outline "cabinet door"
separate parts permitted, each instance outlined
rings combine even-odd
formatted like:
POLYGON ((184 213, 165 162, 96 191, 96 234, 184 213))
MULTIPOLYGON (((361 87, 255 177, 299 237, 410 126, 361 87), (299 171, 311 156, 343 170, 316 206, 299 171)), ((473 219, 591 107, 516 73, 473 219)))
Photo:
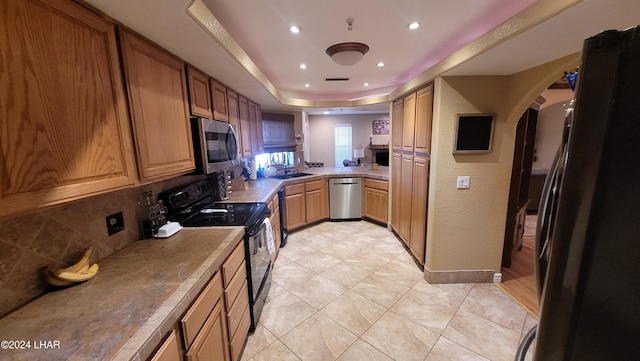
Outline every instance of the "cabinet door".
POLYGON ((218 120, 229 121, 229 114, 227 106, 227 90, 225 86, 217 81, 211 78, 210 82, 212 99, 213 109, 213 117, 218 120))
POLYGON ((191 114, 195 116, 200 116, 210 118, 212 117, 211 91, 209 85, 209 76, 199 71, 191 66, 187 66, 187 71, 189 87, 189 95, 191 110, 191 114))
POLYGON ((286 208, 287 226, 289 230, 295 229, 305 225, 306 223, 306 217, 305 196, 304 192, 299 194, 287 195, 285 199, 286 199, 286 208))
POLYGON ((403 111, 403 123, 402 130, 403 134, 402 149, 405 151, 413 152, 414 148, 414 135, 415 119, 416 99, 416 95, 417 94, 413 93, 404 98, 403 111))
POLYGON ((391 185, 392 189, 391 214, 391 222, 392 228, 396 233, 400 234, 400 228, 401 190, 401 175, 402 159, 400 153, 392 153, 392 181, 391 185))
POLYGON ((430 153, 431 139, 432 110, 433 104, 433 85, 431 85, 422 89, 417 92, 416 109, 415 132, 415 151, 417 152, 430 153))
POLYGON ((17 0, 3 0, 0 15, 0 90, 2 100, 0 115, 0 127, 2 134, 0 153, 0 168, 2 175, 0 186, 0 216, 60 203, 130 186, 135 182, 135 162, 131 154, 132 146, 124 88, 119 62, 114 25, 72 2, 66 1, 49 1, 49 6, 41 2, 17 0))
POLYGON ((209 316, 203 327, 200 331, 193 344, 185 356, 188 361, 229 361, 230 359, 226 325, 224 318, 222 302, 218 302, 209 316))
POLYGON ((403 135, 404 107, 404 103, 402 99, 398 99, 393 103, 392 124, 392 143, 393 149, 402 150, 403 135))
POLYGON ((180 345, 176 336, 176 332, 173 330, 169 336, 151 359, 151 361, 182 361, 180 345))
POLYGON ((263 138, 262 134, 261 117, 261 111, 258 105, 252 101, 248 101, 249 126, 250 128, 250 139, 251 143, 252 155, 260 154, 264 152, 263 138))
POLYGON ((379 222, 386 223, 387 221, 387 210, 388 202, 387 191, 366 187, 364 189, 365 218, 366 217, 379 222))
POLYGON ((402 156, 400 187, 400 203, 399 234, 404 243, 408 245, 410 238, 411 221, 412 199, 413 169, 413 156, 404 154, 402 156))
POLYGON ((326 180, 309 181, 305 184, 306 200, 306 224, 329 218, 328 193, 328 181, 326 180))
POLYGON ((240 124, 240 120, 238 98, 238 94, 230 89, 227 89, 227 102, 228 120, 231 125, 235 127, 236 134, 238 142, 238 155, 240 158, 243 157, 242 130, 240 124))
POLYGON ((420 264, 424 264, 425 255, 426 227, 427 208, 429 173, 429 158, 415 156, 413 163, 413 177, 411 213, 411 238, 409 244, 409 248, 420 264))
POLYGON ((247 99, 242 96, 238 96, 239 112, 241 135, 242 143, 243 157, 251 157, 252 155, 251 130, 249 114, 249 104, 247 99))
POLYGON ((189 114, 184 63, 167 52, 124 30, 121 32, 123 55, 128 88, 130 108, 132 119, 141 180, 153 181, 187 173, 195 169, 189 114))

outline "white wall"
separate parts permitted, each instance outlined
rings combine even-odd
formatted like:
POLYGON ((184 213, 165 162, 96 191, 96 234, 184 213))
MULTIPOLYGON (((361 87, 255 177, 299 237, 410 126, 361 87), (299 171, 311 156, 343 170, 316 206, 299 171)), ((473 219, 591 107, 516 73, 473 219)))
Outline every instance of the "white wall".
POLYGON ((571 99, 573 99, 575 94, 569 89, 558 90, 548 89, 540 94, 547 100, 542 105, 538 115, 535 146, 534 161, 532 165, 532 170, 541 169, 550 169, 561 140, 566 109, 571 99))
POLYGON ((372 158, 372 154, 368 147, 372 130, 372 120, 389 120, 389 113, 383 114, 334 115, 309 115, 309 160, 313 162, 324 162, 326 167, 335 167, 335 152, 334 127, 338 124, 351 124, 352 128, 352 141, 353 149, 362 148, 365 150, 365 158, 361 160, 365 164, 371 163, 372 158))

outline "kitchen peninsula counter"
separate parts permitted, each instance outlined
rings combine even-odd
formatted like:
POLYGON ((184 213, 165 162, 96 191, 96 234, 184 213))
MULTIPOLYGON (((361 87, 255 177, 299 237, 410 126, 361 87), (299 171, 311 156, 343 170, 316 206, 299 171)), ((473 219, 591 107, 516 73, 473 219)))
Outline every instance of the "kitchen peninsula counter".
POLYGON ((389 168, 380 166, 378 170, 368 169, 364 167, 332 167, 310 168, 302 171, 312 175, 296 178, 292 178, 283 180, 275 178, 259 178, 255 180, 249 180, 247 183, 247 189, 242 191, 232 191, 231 198, 226 202, 268 202, 277 192, 282 186, 306 182, 312 180, 340 177, 359 177, 389 181, 389 168))
POLYGON ((48 293, 23 307, 0 319, 0 339, 10 341, 24 341, 22 349, 7 349, 4 342, 0 352, 0 360, 145 360, 152 354, 165 336, 172 330, 202 289, 232 251, 242 241, 244 227, 201 227, 196 228, 185 228, 169 238, 141 240, 99 262, 100 270, 94 278, 82 284, 48 293))

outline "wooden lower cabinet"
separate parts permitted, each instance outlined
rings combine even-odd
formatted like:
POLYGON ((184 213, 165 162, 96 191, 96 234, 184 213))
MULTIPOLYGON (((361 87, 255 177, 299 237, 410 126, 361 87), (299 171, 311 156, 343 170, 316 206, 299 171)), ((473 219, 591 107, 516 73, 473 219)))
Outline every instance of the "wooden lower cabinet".
POLYGON ((220 271, 216 273, 180 321, 184 345, 186 352, 185 356, 188 361, 205 361, 214 360, 235 361, 239 359, 248 335, 250 324, 249 304, 248 300, 249 294, 245 260, 244 243, 240 242, 221 266, 220 271))
POLYGON ((239 360, 242 349, 247 338, 250 326, 249 299, 246 264, 244 259, 245 255, 244 243, 241 242, 223 264, 224 295, 228 336, 228 348, 231 361, 235 361, 239 360))
POLYGON ((328 179, 321 179, 323 180, 312 181, 305 183, 305 195, 306 217, 306 224, 308 224, 329 218, 329 205, 328 201, 329 197, 328 188, 328 179))
POLYGON ((328 179, 322 179, 288 186, 285 187, 285 191, 287 226, 288 230, 293 230, 312 223, 329 218, 329 204, 328 179))
POLYGON ((413 163, 413 182, 411 196, 412 201, 411 206, 411 227, 409 245, 409 249, 417 260, 423 265, 425 258, 426 234, 427 210, 428 189, 429 183, 429 159, 424 157, 415 156, 413 163))
POLYGON ((176 331, 174 329, 169 336, 150 360, 153 361, 182 361, 182 356, 180 346, 178 339, 176 335, 176 331))
POLYGON ((401 170, 402 162, 401 153, 392 153, 392 165, 391 184, 392 190, 391 225, 393 230, 398 234, 400 233, 400 214, 401 198, 400 196, 402 188, 401 185, 401 170))
POLYGON ((270 221, 273 231, 275 251, 271 256, 272 264, 274 263, 276 259, 278 254, 281 241, 280 216, 279 212, 280 212, 278 195, 276 194, 268 204, 271 211, 270 221))
POLYGON ((218 302, 210 314, 195 340, 186 355, 187 361, 229 361, 226 324, 223 312, 223 302, 218 302))
POLYGON ((291 185, 285 187, 286 212, 287 228, 291 230, 304 226, 306 223, 306 212, 304 188, 304 184, 291 185))
POLYGON ((186 359, 190 361, 220 360, 229 361, 229 353, 227 323, 224 314, 225 307, 223 297, 223 288, 221 272, 217 272, 201 293, 193 304, 185 314, 181 321, 181 326, 186 353, 186 359))
POLYGON ((405 245, 409 245, 411 228, 411 218, 412 202, 413 198, 411 193, 413 184, 413 155, 403 154, 401 158, 400 192, 399 197, 399 225, 398 234, 405 245))
POLYGON ((387 223, 388 217, 388 181, 374 180, 365 178, 363 191, 364 193, 364 217, 382 223, 387 223))

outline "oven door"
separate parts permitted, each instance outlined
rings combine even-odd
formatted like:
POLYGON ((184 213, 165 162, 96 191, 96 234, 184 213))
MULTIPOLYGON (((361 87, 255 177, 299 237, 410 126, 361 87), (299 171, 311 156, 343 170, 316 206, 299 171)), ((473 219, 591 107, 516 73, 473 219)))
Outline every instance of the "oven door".
POLYGON ((266 228, 264 222, 258 231, 252 234, 248 234, 247 239, 248 244, 249 260, 251 270, 250 270, 252 286, 252 299, 255 301, 264 281, 265 276, 270 268, 271 258, 267 250, 266 241, 267 243, 266 228))

